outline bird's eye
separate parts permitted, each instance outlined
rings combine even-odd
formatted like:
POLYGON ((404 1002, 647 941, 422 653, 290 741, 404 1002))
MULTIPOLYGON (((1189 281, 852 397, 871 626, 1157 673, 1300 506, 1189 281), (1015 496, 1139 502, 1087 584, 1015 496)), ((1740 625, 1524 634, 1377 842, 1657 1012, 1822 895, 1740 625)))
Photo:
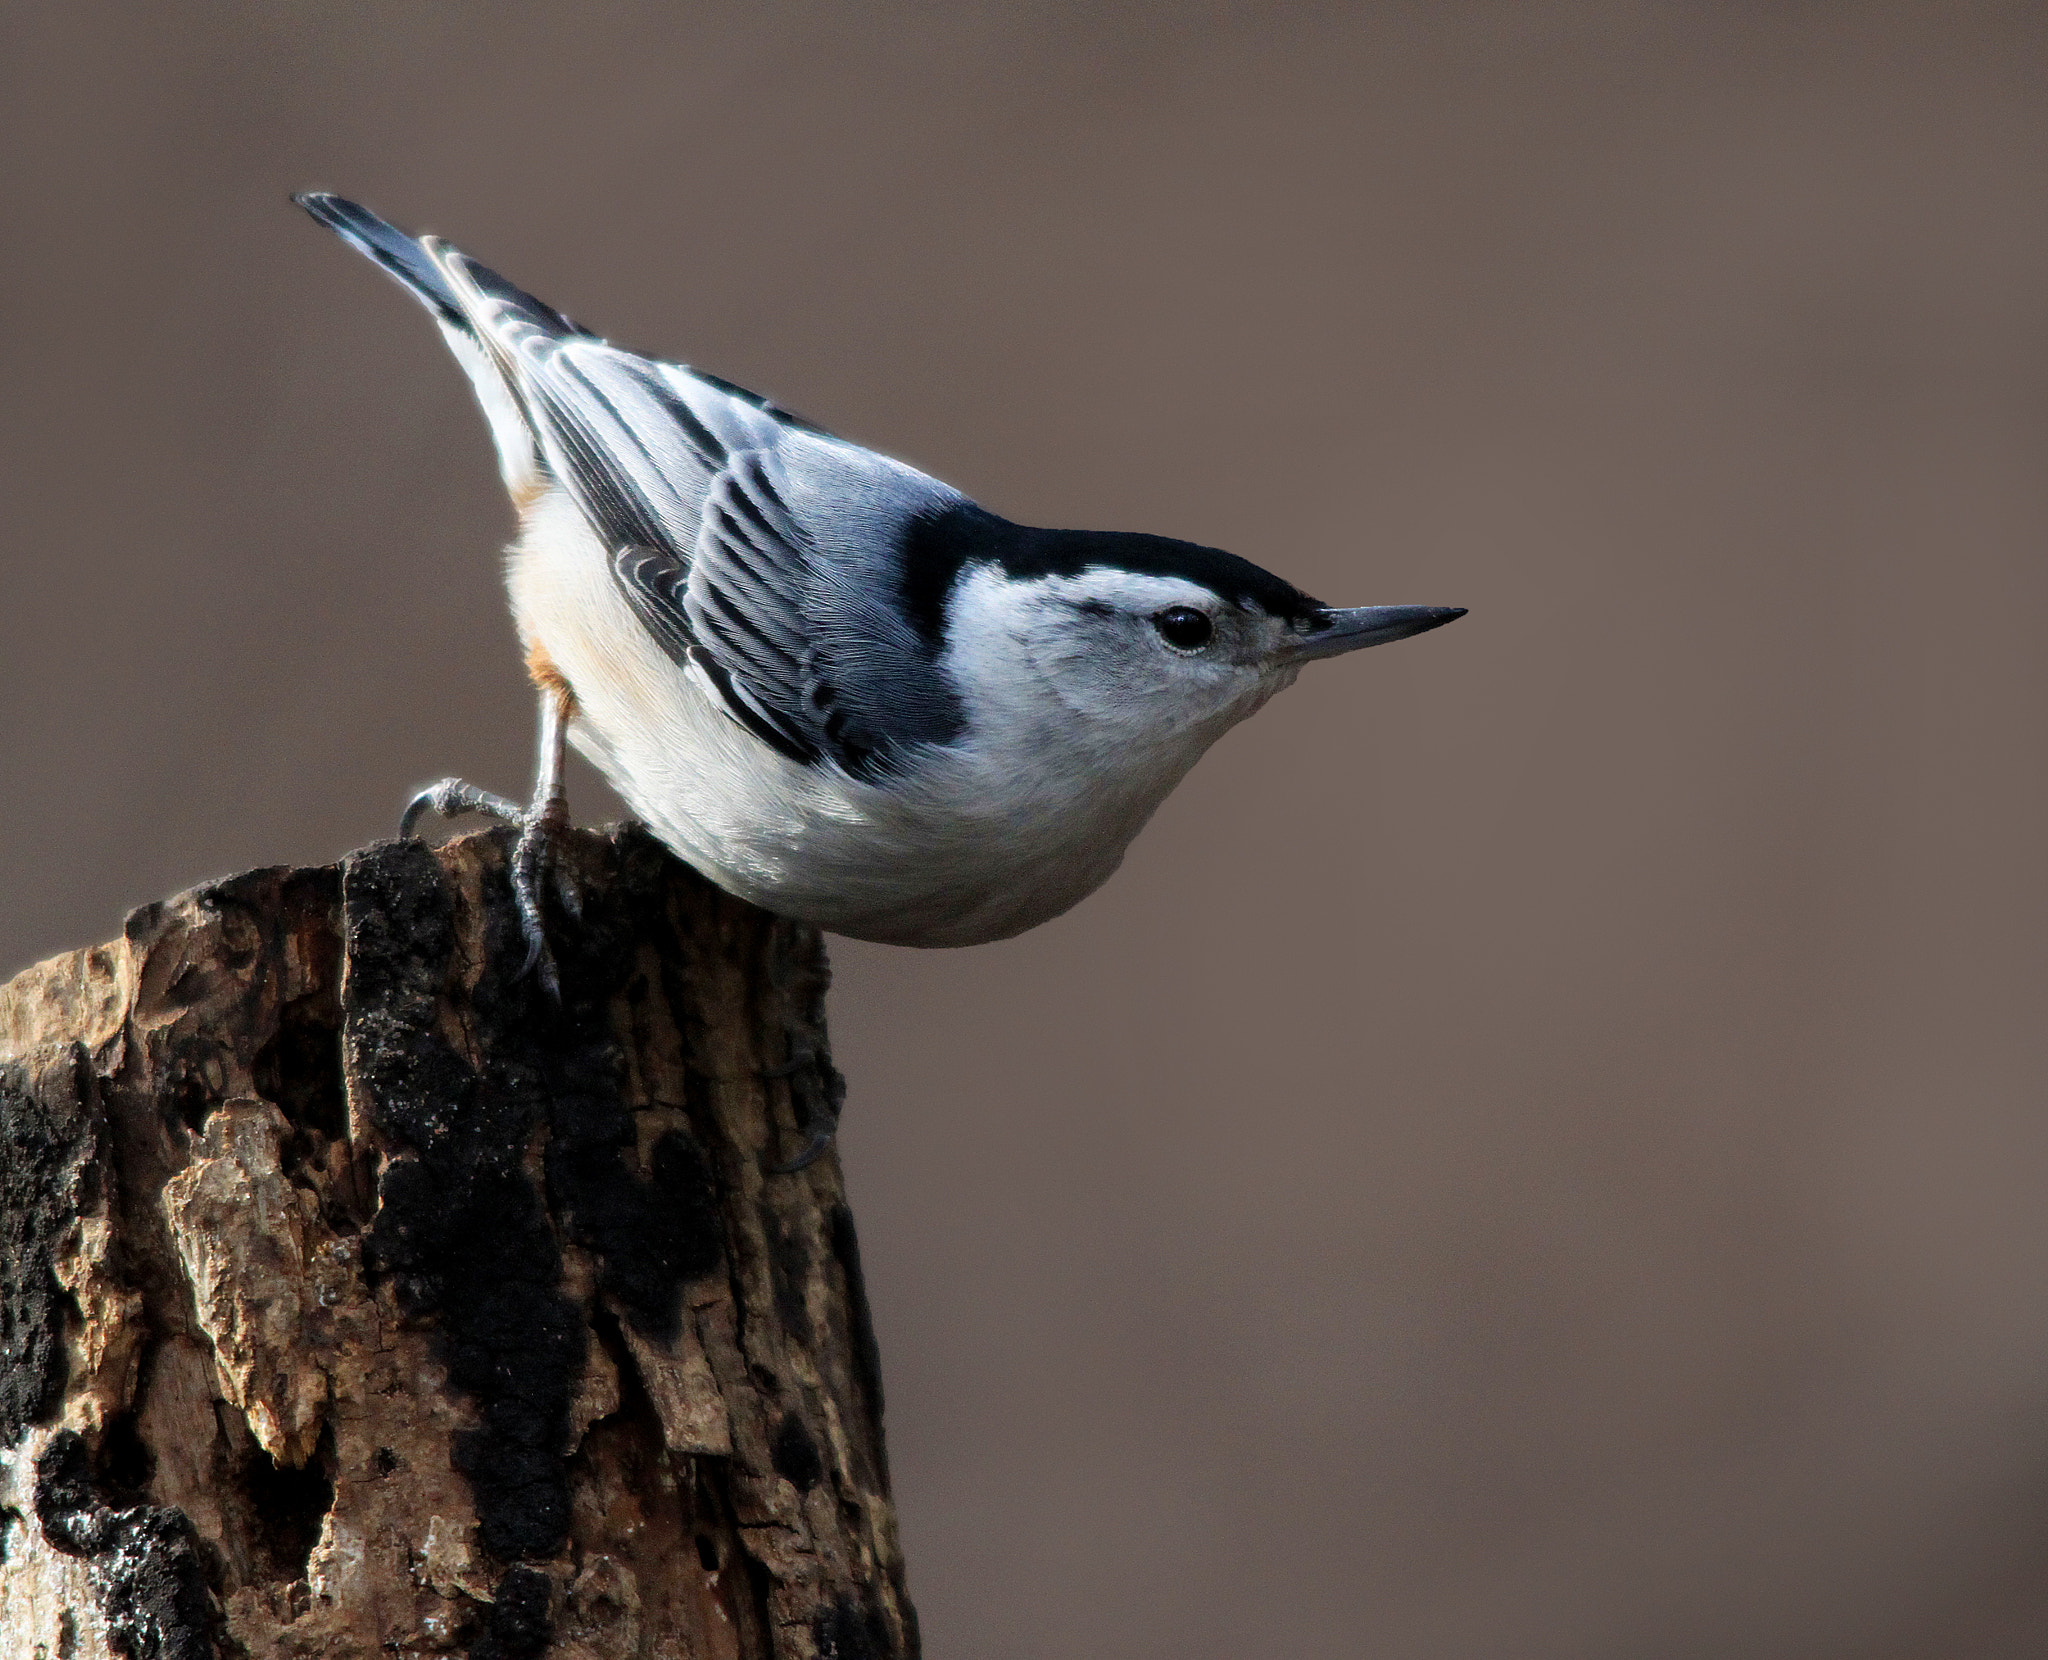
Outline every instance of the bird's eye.
POLYGON ((1156 630, 1168 645, 1180 650, 1193 651, 1209 643, 1213 634, 1213 621, 1202 611, 1186 606, 1172 606, 1154 615, 1151 620, 1156 630))

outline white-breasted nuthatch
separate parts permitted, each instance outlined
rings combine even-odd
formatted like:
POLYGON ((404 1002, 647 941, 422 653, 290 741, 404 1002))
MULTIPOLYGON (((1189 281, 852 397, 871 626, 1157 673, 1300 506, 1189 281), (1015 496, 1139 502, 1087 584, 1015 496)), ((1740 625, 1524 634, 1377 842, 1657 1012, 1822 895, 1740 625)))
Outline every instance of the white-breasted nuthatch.
POLYGON ((1161 800, 1221 733, 1258 709, 1308 662, 1425 631, 1463 615, 1461 607, 1327 607, 1271 573, 1226 552, 1150 535, 1033 529, 1003 520, 914 468, 839 439, 727 380, 616 349, 438 239, 413 239, 346 199, 309 193, 294 200, 399 280, 434 316, 480 400, 521 525, 507 565, 512 604, 541 702, 541 757, 528 809, 451 779, 424 792, 406 812, 484 810, 525 825, 513 872, 531 955, 553 987, 540 907, 550 834, 567 821, 560 780, 564 736, 590 758, 661 841, 720 886, 769 910, 859 938, 915 946, 961 946, 1009 937, 1061 913, 1103 883, 1161 800))

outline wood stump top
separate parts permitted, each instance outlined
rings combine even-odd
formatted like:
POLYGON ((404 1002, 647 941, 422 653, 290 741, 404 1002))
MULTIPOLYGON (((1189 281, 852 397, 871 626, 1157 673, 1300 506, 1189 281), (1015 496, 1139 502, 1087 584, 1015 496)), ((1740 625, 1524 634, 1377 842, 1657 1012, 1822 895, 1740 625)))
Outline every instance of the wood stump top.
POLYGON ((215 1656, 723 1656, 878 1660, 917 1652, 882 1448, 879 1367, 837 1158, 777 1175, 842 1092, 824 1043, 825 956, 817 933, 727 897, 631 828, 573 836, 567 860, 582 916, 553 919, 562 1004, 517 974, 524 954, 506 877, 509 833, 373 847, 328 868, 253 871, 136 912, 119 941, 39 964, 0 989, 0 1653, 210 1660, 215 1656))

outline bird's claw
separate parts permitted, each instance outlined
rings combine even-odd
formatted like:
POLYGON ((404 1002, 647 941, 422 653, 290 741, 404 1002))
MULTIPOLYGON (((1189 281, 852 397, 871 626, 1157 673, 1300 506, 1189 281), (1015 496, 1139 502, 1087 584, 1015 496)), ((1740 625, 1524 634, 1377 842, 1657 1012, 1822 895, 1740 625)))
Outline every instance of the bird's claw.
POLYGON ((800 1072, 813 1064, 816 1058, 816 1051, 808 1047, 793 1046, 790 1060, 778 1067, 759 1069, 758 1075, 765 1080, 782 1080, 792 1078, 800 1072))
POLYGON ((584 910, 580 889, 567 869, 557 863, 554 869, 554 887, 557 900, 564 912, 574 921, 580 922, 583 918, 584 910))
MULTIPOLYGON (((805 1144, 792 1160, 768 1167, 771 1174, 794 1174, 812 1164, 832 1146, 836 1136, 844 1087, 843 1079, 827 1064, 822 1090, 803 1092, 805 1144)), ((817 1051, 808 1047, 793 1047, 790 1060, 784 1066, 761 1069, 760 1076, 766 1079, 793 1079, 818 1061, 817 1051)), ((791 1092, 793 1105, 799 1092, 792 1086, 791 1092)))
POLYGON ((536 974, 550 998, 559 1005, 561 996, 558 968, 546 934, 542 894, 551 885, 564 911, 574 920, 582 920, 583 902, 571 876, 555 856, 554 838, 569 826, 566 804, 558 794, 527 808, 458 778, 448 778, 422 789, 407 805, 400 820, 400 839, 414 838, 420 819, 430 811, 444 818, 471 812, 491 817, 520 827, 511 862, 511 879, 526 955, 515 980, 536 974))
POLYGON ((542 896, 545 887, 551 885, 572 919, 581 919, 581 900, 570 876, 556 857, 555 836, 568 826, 566 806, 558 796, 520 815, 521 833, 512 856, 511 881, 527 953, 516 980, 535 974, 551 1000, 559 1006, 562 995, 557 963, 547 938, 542 896))
POLYGON ((476 813, 513 823, 523 822, 529 814, 514 802, 458 778, 446 778, 421 790, 409 801, 402 814, 399 827, 399 839, 414 839, 421 818, 430 810, 444 819, 466 813, 476 813))
POLYGON ((771 1174, 793 1174, 801 1171, 813 1163, 831 1147, 836 1135, 836 1124, 829 1124, 811 1129, 805 1147, 789 1162, 768 1167, 771 1174))

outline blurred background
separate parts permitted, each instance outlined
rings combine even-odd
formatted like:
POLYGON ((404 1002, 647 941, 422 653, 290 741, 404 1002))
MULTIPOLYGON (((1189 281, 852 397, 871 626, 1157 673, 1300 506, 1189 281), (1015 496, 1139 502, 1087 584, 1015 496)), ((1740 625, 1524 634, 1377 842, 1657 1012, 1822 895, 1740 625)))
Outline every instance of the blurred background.
MULTIPOLYGON (((114 934, 127 907, 239 867, 330 859, 390 831, 409 790, 449 771, 519 794, 529 776, 531 711, 497 575, 510 522, 466 385, 420 311, 284 199, 326 185, 458 243, 617 341, 726 374, 1030 523, 1164 532, 1238 550, 1333 601, 1469 605, 1453 630, 1315 670, 1195 771, 1101 895, 1018 942, 948 954, 837 944, 836 1049, 852 1085, 842 1149, 870 1263, 910 1579, 933 1660, 1754 1660, 2002 1660, 2048 1654, 2048 775, 2048 11, 2036 4, 1669 4, 1480 0, 1341 5, 230 3, 201 8, 13 0, 0 20, 1 572, 0 971, 114 934)), ((586 821, 617 810, 585 770, 572 798, 586 821)))

